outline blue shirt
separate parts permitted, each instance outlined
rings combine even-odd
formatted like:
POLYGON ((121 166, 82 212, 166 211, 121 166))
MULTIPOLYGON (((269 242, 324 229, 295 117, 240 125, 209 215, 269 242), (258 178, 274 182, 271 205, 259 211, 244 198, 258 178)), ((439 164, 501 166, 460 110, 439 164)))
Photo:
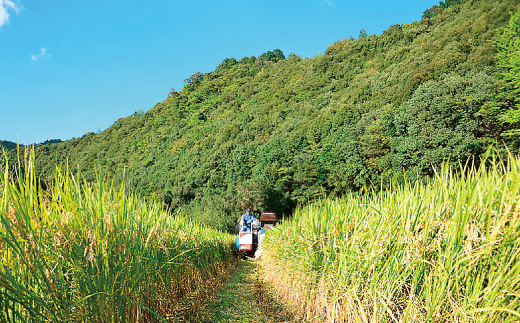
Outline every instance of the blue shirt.
POLYGON ((246 213, 244 213, 241 218, 241 221, 242 219, 244 229, 246 229, 247 227, 248 231, 252 223, 256 220, 255 216, 251 213, 249 215, 246 213))

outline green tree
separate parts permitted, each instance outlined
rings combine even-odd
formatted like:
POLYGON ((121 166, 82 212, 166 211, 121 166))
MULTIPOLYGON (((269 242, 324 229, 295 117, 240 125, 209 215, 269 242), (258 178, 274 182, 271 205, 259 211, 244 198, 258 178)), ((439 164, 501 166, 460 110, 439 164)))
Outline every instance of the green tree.
POLYGON ((200 72, 196 72, 191 76, 188 79, 184 80, 186 90, 191 90, 195 88, 198 84, 200 84, 204 77, 204 74, 200 72))
POLYGON ((230 68, 238 63, 238 61, 234 58, 226 58, 222 63, 217 66, 217 70, 227 69, 230 68))
POLYGON ((505 132, 504 135, 516 137, 520 137, 520 103, 519 99, 520 91, 520 11, 517 11, 511 18, 508 24, 499 37, 496 43, 496 47, 498 51, 497 58, 498 65, 502 70, 501 77, 505 84, 504 84, 498 97, 500 104, 505 111, 499 116, 500 120, 506 124, 510 125, 514 128, 505 132))
POLYGON ((270 61, 277 62, 281 60, 285 60, 285 57, 283 53, 280 49, 276 49, 272 51, 269 51, 261 55, 260 57, 266 59, 264 60, 270 61))

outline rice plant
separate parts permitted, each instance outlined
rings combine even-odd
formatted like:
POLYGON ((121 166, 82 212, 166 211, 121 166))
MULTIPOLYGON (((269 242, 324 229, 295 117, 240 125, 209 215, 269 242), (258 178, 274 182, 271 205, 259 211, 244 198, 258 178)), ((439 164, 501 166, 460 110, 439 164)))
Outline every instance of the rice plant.
POLYGON ((283 224, 280 229, 269 233, 265 240, 261 266, 262 275, 284 299, 300 309, 311 320, 319 322, 518 322, 520 318, 520 159, 511 157, 504 163, 490 158, 482 162, 489 167, 452 169, 444 165, 429 183, 395 185, 389 190, 375 190, 361 196, 352 194, 341 198, 327 198, 300 208, 292 220, 283 224))
POLYGON ((218 275, 232 260, 233 236, 205 228, 183 217, 169 214, 154 202, 146 202, 134 195, 126 193, 124 186, 116 187, 107 179, 100 178, 94 183, 88 183, 78 174, 74 176, 68 169, 58 169, 51 185, 44 190, 35 177, 33 167, 33 153, 26 152, 13 175, 9 171, 8 158, 4 157, 4 165, 0 179, 0 322, 167 322, 172 320, 181 300, 198 288, 203 288, 206 280, 218 275))

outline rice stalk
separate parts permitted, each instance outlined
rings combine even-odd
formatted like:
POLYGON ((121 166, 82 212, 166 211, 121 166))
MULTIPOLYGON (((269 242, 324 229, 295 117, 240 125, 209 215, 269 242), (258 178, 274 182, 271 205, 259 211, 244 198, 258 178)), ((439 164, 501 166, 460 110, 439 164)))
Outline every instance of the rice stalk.
POLYGON ((474 168, 465 165, 457 171, 444 165, 436 172, 435 178, 427 183, 393 185, 392 189, 372 191, 362 196, 351 194, 341 198, 327 198, 299 208, 292 219, 266 237, 261 264, 264 279, 272 285, 285 300, 306 313, 309 320, 319 322, 514 322, 520 320, 520 159, 510 156, 506 162, 491 158, 481 162, 488 167, 474 168))
POLYGON ((125 186, 116 187, 107 179, 99 176, 94 183, 89 183, 78 174, 74 175, 67 169, 58 168, 50 186, 45 191, 33 174, 34 152, 27 151, 20 159, 25 161, 13 168, 5 156, 0 183, 0 306, 0 322, 171 322, 178 303, 197 288, 204 288, 206 280, 219 274, 232 260, 233 236, 203 227, 182 216, 169 214, 154 202, 147 202, 125 191, 125 186))

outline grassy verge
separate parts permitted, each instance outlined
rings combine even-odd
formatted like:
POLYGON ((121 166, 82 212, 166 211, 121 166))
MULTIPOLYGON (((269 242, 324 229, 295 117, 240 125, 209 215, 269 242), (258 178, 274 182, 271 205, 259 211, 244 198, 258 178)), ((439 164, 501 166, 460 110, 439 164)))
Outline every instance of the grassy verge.
POLYGON ((520 320, 520 160, 511 156, 506 164, 487 160, 488 168, 455 170, 443 167, 430 183, 396 186, 387 191, 374 191, 363 196, 350 195, 339 199, 325 199, 299 209, 292 220, 282 225, 280 229, 270 233, 265 240, 261 266, 262 277, 273 286, 284 299, 303 312, 310 321, 325 322, 514 322, 520 320))
POLYGON ((202 322, 214 323, 221 322, 253 322, 257 323, 262 322, 303 322, 295 317, 274 297, 269 292, 269 290, 260 284, 258 278, 257 267, 254 260, 240 261, 237 269, 228 277, 224 285, 218 289, 213 298, 206 305, 197 321, 202 322))
POLYGON ((233 260, 234 237, 214 230, 210 230, 182 217, 174 217, 164 211, 158 204, 145 202, 121 188, 114 188, 108 180, 98 179, 96 183, 86 183, 79 174, 74 176, 68 171, 58 170, 51 186, 44 191, 34 177, 32 155, 26 153, 27 161, 22 163, 15 174, 10 174, 6 157, 0 178, 0 322, 167 322, 172 318, 179 302, 194 291, 204 287, 207 280, 220 274, 233 260))

